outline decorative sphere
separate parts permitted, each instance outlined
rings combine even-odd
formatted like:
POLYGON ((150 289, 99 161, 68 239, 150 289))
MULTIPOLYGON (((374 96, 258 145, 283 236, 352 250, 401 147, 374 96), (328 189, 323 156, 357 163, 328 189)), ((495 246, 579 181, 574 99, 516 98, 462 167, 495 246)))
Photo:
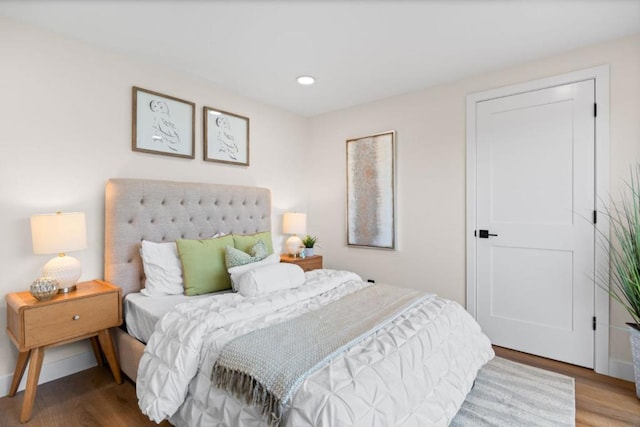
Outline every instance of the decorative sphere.
POLYGON ((30 292, 34 297, 40 301, 48 300, 54 296, 57 292, 59 287, 59 282, 54 278, 45 276, 37 279, 32 283, 30 288, 30 292))

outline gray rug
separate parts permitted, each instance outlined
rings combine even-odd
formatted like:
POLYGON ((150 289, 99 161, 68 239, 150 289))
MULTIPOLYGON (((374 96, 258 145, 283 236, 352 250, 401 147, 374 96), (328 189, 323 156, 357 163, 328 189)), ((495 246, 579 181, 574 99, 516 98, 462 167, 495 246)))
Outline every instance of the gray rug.
POLYGON ((574 378, 495 357, 479 371, 473 388, 463 403, 462 407, 450 425, 464 427, 475 426, 517 427, 575 426, 575 391, 574 378))

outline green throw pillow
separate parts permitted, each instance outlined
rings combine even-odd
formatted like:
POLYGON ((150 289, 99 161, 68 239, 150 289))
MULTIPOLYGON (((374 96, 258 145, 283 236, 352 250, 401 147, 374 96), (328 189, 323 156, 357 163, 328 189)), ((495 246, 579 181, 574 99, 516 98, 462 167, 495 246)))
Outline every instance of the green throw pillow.
POLYGON ((249 235, 233 235, 234 247, 246 253, 250 253, 251 249, 259 240, 263 241, 266 247, 268 254, 269 255, 274 253, 271 232, 262 232, 257 234, 249 235))
POLYGON ((232 244, 234 240, 232 236, 228 235, 223 237, 213 239, 197 240, 192 240, 178 239, 176 243, 183 269, 183 276, 185 291, 185 295, 190 296, 226 290, 231 288, 231 282, 225 266, 225 247, 232 244))
POLYGON ((266 246, 262 240, 259 240, 251 249, 249 254, 231 246, 226 246, 225 250, 226 254, 226 263, 227 269, 260 261, 269 255, 266 246))

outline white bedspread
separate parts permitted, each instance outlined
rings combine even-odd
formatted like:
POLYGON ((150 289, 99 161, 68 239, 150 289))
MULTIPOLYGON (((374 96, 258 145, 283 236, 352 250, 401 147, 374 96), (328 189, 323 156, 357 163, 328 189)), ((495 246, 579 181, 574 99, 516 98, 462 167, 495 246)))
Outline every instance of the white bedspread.
MULTIPOLYGON (((374 426, 446 426, 456 413, 472 386, 477 370, 494 356, 489 341, 477 324, 460 305, 434 295, 369 338, 356 345, 304 381, 294 394, 285 418, 287 426, 332 426, 351 425, 374 426)), ((308 272, 306 284, 296 289, 283 291, 261 297, 245 298, 238 294, 227 294, 178 306, 159 321, 142 357, 138 373, 137 392, 141 410, 156 422, 168 418, 176 426, 266 426, 259 410, 215 387, 211 381, 212 367, 222 347, 234 337, 303 314, 369 285, 353 273, 325 270, 308 272)))

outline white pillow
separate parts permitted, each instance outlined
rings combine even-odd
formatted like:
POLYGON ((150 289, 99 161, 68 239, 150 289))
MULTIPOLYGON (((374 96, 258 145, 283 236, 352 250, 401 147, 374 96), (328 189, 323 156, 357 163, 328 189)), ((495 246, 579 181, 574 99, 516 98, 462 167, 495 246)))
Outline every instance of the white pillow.
POLYGON ((305 274, 302 268, 297 265, 289 263, 279 263, 259 267, 246 272, 242 274, 237 285, 237 289, 240 294, 247 297, 257 296, 269 293, 284 289, 296 288, 305 282, 305 274))
POLYGON ((277 254, 271 254, 262 260, 257 262, 252 263, 229 268, 228 271, 230 275, 232 286, 235 291, 238 291, 236 286, 240 278, 244 273, 253 269, 268 265, 280 263, 280 256, 277 254))
POLYGON ((182 269, 175 242, 157 243, 143 240, 140 252, 142 258, 144 271, 146 276, 145 287, 140 292, 147 296, 156 296, 180 294, 184 294, 184 288, 182 274, 182 269))

